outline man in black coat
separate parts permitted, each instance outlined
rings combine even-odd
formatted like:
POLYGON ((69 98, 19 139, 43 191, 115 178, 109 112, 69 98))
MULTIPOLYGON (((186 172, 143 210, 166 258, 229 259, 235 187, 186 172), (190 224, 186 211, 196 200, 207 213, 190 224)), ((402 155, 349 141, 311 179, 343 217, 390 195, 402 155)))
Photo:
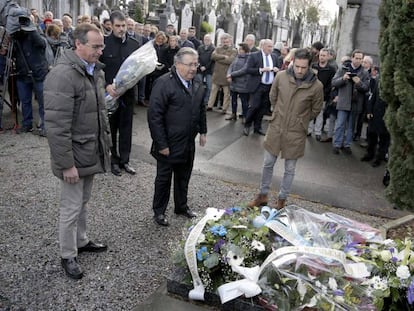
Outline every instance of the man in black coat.
POLYGON ((175 213, 191 218, 196 216, 187 205, 188 186, 192 171, 195 151, 195 138, 199 134, 199 142, 201 146, 205 146, 207 129, 205 105, 203 103, 204 88, 202 82, 196 78, 198 63, 198 53, 193 48, 181 48, 175 56, 175 63, 170 72, 157 79, 152 90, 148 114, 149 127, 153 141, 151 149, 151 153, 157 161, 157 175, 155 181, 155 188, 153 201, 154 219, 159 225, 165 226, 169 225, 165 215, 169 200, 172 176, 174 173, 174 195, 175 213))
MULTIPOLYGON (((119 107, 114 113, 109 116, 109 120, 111 131, 112 144, 111 151, 111 170, 114 175, 120 176, 122 167, 126 172, 133 175, 136 173, 135 169, 129 164, 132 139, 133 110, 135 99, 135 88, 131 88, 119 98, 119 107), (118 132, 119 134, 119 146, 118 143, 118 132)), ((123 13, 119 11, 114 11, 110 17, 112 24, 112 32, 109 36, 105 37, 105 44, 106 46, 100 59, 106 66, 104 70, 105 72, 106 92, 113 97, 118 97, 114 88, 113 81, 121 65, 127 57, 139 48, 139 42, 126 35, 126 19, 123 13)))
POLYGON ((248 111, 243 132, 245 136, 249 136, 250 126, 254 123, 254 133, 261 135, 265 135, 261 125, 264 113, 270 105, 269 96, 269 92, 274 78, 279 69, 277 67, 277 57, 272 53, 273 47, 273 42, 269 39, 263 39, 260 46, 261 50, 250 54, 246 66, 246 73, 250 75, 247 84, 249 88, 250 98, 248 111))
POLYGON ((386 109, 386 103, 381 99, 379 90, 380 78, 378 77, 375 79, 371 79, 375 81, 375 85, 367 106, 367 117, 368 121, 367 138, 368 143, 367 152, 361 159, 361 161, 371 161, 375 156, 375 160, 372 164, 373 168, 379 166, 386 157, 390 143, 390 135, 387 129, 384 121, 384 117, 386 109))

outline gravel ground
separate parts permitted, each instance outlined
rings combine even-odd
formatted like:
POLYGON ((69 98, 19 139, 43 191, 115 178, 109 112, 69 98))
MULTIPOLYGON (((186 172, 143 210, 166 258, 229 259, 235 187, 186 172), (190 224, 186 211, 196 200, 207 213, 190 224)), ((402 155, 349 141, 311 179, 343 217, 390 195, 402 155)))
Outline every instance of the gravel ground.
MULTIPOLYGON (((78 258, 86 273, 83 279, 74 281, 66 277, 61 267, 57 237, 59 182, 51 173, 48 147, 46 139, 28 133, 17 135, 8 132, 0 136, 0 310, 131 310, 141 303, 159 287, 172 270, 170 255, 181 237, 188 221, 184 218, 174 216, 170 204, 168 218, 171 224, 168 228, 156 226, 153 221, 151 207, 155 169, 153 165, 137 160, 130 161, 139 173, 135 176, 126 175, 117 178, 111 174, 100 175, 95 178, 93 193, 89 206, 88 231, 91 239, 108 243, 108 252, 97 254, 81 253, 78 258)), ((242 203, 251 198, 257 189, 212 178, 194 171, 189 190, 189 205, 200 214, 208 207, 222 208, 242 203)), ((350 211, 337 209, 297 198, 290 198, 289 202, 319 213, 330 211, 377 226, 388 220, 350 211)))

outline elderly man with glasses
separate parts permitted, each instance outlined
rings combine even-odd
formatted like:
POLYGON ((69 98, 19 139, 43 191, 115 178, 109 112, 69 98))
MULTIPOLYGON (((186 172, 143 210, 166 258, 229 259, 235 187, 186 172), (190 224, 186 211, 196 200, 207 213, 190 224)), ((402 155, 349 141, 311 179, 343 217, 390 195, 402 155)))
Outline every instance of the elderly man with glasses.
POLYGON ((202 81, 195 77, 197 72, 198 62, 198 52, 191 48, 186 47, 180 49, 175 56, 174 65, 169 72, 157 79, 152 90, 148 114, 148 121, 152 139, 151 153, 157 161, 157 174, 155 180, 155 188, 153 201, 154 221, 161 226, 169 226, 165 214, 169 201, 172 176, 174 174, 174 213, 191 219, 196 216, 187 203, 188 184, 192 173, 195 150, 195 139, 198 134, 200 146, 205 146, 207 129, 206 120, 206 109, 203 103, 204 89, 202 81))

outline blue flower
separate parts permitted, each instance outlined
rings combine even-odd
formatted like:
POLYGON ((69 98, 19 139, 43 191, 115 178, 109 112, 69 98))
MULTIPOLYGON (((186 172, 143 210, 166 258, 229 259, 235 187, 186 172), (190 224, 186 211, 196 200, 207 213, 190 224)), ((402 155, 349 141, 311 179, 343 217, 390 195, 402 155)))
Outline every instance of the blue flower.
POLYGON ((407 298, 408 302, 410 305, 413 304, 414 300, 414 279, 409 286, 409 287, 407 291, 407 298))
POLYGON ((225 214, 230 215, 234 214, 232 213, 240 212, 241 210, 241 208, 239 207, 229 207, 231 208, 226 208, 225 210, 225 214))
POLYGON ((222 225, 216 225, 211 228, 210 229, 211 232, 215 235, 221 236, 225 236, 227 233, 227 232, 226 228, 222 225))
POLYGON ((196 254, 197 256, 197 260, 200 261, 204 261, 202 260, 208 256, 208 251, 206 246, 204 246, 199 249, 198 249, 196 254))

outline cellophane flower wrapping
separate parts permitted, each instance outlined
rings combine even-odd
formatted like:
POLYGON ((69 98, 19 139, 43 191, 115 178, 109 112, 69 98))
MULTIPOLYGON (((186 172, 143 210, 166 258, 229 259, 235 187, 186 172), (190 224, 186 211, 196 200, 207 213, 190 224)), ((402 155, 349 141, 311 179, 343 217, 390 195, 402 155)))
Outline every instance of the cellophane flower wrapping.
MULTIPOLYGON (((259 208, 249 208, 242 206, 227 208, 221 218, 208 220, 199 236, 195 247, 198 273, 206 290, 212 292, 220 292, 220 287, 245 278, 235 267, 248 268, 260 267, 260 273, 257 280, 251 279, 259 285, 261 290, 259 301, 266 305, 267 310, 301 310, 308 308, 323 310, 414 310, 414 247, 411 239, 399 240, 386 240, 381 236, 380 231, 370 226, 333 213, 315 214, 305 209, 290 205, 279 211, 267 207, 259 208), (304 249, 324 249, 325 253, 300 251, 304 249), (268 225, 273 222, 283 229, 278 232, 268 225), (279 252, 283 255, 274 260, 267 260, 279 252), (280 252, 290 248, 295 250, 285 254, 280 252), (330 253, 344 255, 337 257, 324 255, 330 253), (358 268, 349 270, 350 266, 358 268)), ((175 262, 178 266, 187 267, 184 251, 181 247, 175 255, 175 262)), ((188 272, 187 280, 190 285, 192 280, 188 272)))
POLYGON ((113 83, 118 96, 114 98, 108 94, 105 98, 106 106, 109 113, 113 113, 118 107, 118 98, 124 94, 129 89, 136 85, 140 79, 154 71, 158 61, 156 52, 153 46, 153 42, 151 40, 135 51, 123 62, 114 79, 113 83))

